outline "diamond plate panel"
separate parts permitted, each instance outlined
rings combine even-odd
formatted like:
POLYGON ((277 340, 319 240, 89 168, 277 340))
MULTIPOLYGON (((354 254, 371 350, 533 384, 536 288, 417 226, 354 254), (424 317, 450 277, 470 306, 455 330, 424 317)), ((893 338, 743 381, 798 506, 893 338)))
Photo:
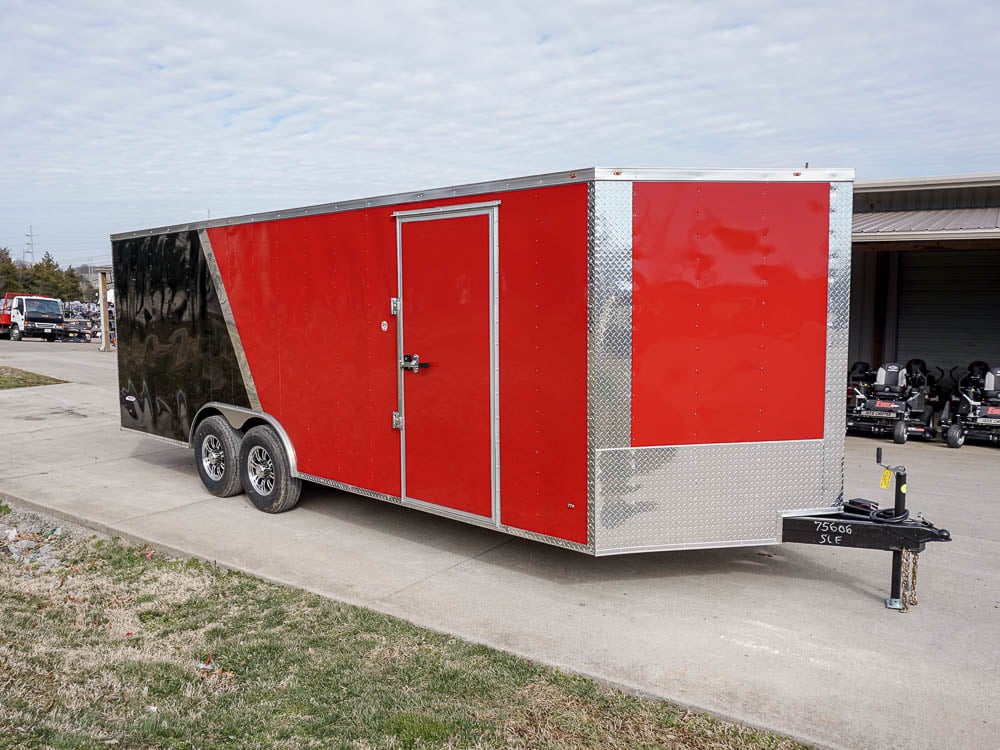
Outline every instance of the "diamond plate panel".
POLYGON ((590 280, 589 362, 590 422, 592 430, 592 445, 595 449, 630 446, 631 436, 632 272, 632 184, 623 182, 594 182, 593 227, 589 272, 590 280))
POLYGON ((631 437, 632 269, 632 186, 630 182, 611 182, 591 181, 588 192, 588 547, 593 549, 595 537, 595 493, 596 449, 629 446, 631 437))
POLYGON ((822 497, 825 505, 834 505, 843 501, 846 417, 844 397, 848 358, 851 263, 851 244, 853 197, 853 182, 835 182, 830 184, 830 220, 826 392, 824 431, 824 456, 822 497))
POLYGON ((731 546, 775 543, 781 540, 782 513, 802 506, 801 498, 819 498, 823 484, 824 447, 822 441, 800 441, 597 450, 596 454, 595 553, 601 555, 659 549, 731 546))

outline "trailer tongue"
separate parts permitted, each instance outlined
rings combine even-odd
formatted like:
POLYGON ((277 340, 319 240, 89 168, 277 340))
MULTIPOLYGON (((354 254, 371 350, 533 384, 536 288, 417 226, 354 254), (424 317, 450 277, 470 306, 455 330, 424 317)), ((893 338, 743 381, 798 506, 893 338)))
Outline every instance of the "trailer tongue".
POLYGON ((783 542, 813 544, 892 551, 890 597, 885 600, 885 607, 905 612, 917 602, 917 558, 929 542, 951 542, 951 535, 947 530, 938 528, 920 516, 911 517, 906 507, 906 491, 907 475, 905 466, 888 466, 882 463, 882 448, 876 448, 876 463, 883 468, 882 487, 887 489, 891 480, 895 480, 894 508, 880 510, 877 503, 861 499, 852 499, 844 502, 839 513, 813 517, 809 516, 787 517, 783 523, 783 542))

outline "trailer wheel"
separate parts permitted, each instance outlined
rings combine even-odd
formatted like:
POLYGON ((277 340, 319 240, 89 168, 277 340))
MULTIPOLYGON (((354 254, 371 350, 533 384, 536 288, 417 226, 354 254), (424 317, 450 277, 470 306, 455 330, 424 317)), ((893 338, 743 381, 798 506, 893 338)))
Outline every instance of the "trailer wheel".
POLYGON ((893 430, 893 439, 896 444, 906 444, 908 435, 907 426, 905 420, 897 420, 893 430))
POLYGON ((244 436, 240 450, 240 478, 247 495, 257 509, 270 513, 280 513, 291 509, 298 503, 302 481, 292 476, 289 461, 281 441, 271 426, 261 425, 250 429, 244 436))
POLYGON ((17 324, 12 324, 10 331, 9 337, 11 341, 18 341, 22 340, 22 334, 17 324))
POLYGON ((954 424, 949 427, 946 433, 946 441, 949 448, 961 448, 965 441, 965 433, 961 426, 957 424, 954 424))
POLYGON ((212 494, 219 497, 229 497, 239 494, 243 491, 239 470, 240 442, 239 435, 222 416, 210 416, 200 423, 194 434, 194 454, 199 475, 204 486, 212 494))

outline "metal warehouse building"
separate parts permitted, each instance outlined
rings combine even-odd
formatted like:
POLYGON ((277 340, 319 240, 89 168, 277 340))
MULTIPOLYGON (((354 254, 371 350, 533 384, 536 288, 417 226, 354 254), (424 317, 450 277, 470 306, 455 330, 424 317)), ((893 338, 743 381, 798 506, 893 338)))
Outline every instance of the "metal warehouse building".
POLYGON ((957 365, 959 373, 974 359, 1000 364, 1000 173, 962 176, 861 182, 855 184, 853 231, 853 262, 849 362, 861 360, 876 364, 891 361, 903 363, 915 357, 925 360, 930 368, 941 367, 946 373, 957 365))

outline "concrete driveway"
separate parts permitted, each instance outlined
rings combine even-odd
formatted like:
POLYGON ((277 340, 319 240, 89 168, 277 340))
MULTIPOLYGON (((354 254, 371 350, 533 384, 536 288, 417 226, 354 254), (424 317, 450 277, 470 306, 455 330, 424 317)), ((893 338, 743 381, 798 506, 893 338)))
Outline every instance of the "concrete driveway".
POLYGON ((96 528, 378 610, 436 629, 730 718, 782 732, 814 745, 849 748, 994 748, 1000 735, 1000 450, 972 445, 949 451, 943 443, 895 445, 865 438, 848 439, 847 492, 891 504, 890 491, 879 490, 874 448, 882 444, 889 462, 908 465, 910 506, 953 533, 953 543, 931 545, 919 562, 919 606, 904 615, 884 609, 891 555, 883 552, 790 545, 774 547, 664 553, 597 559, 308 484, 297 510, 274 517, 253 510, 243 498, 217 499, 202 491, 190 452, 118 429, 115 355, 98 352, 95 345, 0 341, 0 363, 68 379, 65 385, 0 391, 0 433, 7 448, 0 469, 0 495, 96 528))

